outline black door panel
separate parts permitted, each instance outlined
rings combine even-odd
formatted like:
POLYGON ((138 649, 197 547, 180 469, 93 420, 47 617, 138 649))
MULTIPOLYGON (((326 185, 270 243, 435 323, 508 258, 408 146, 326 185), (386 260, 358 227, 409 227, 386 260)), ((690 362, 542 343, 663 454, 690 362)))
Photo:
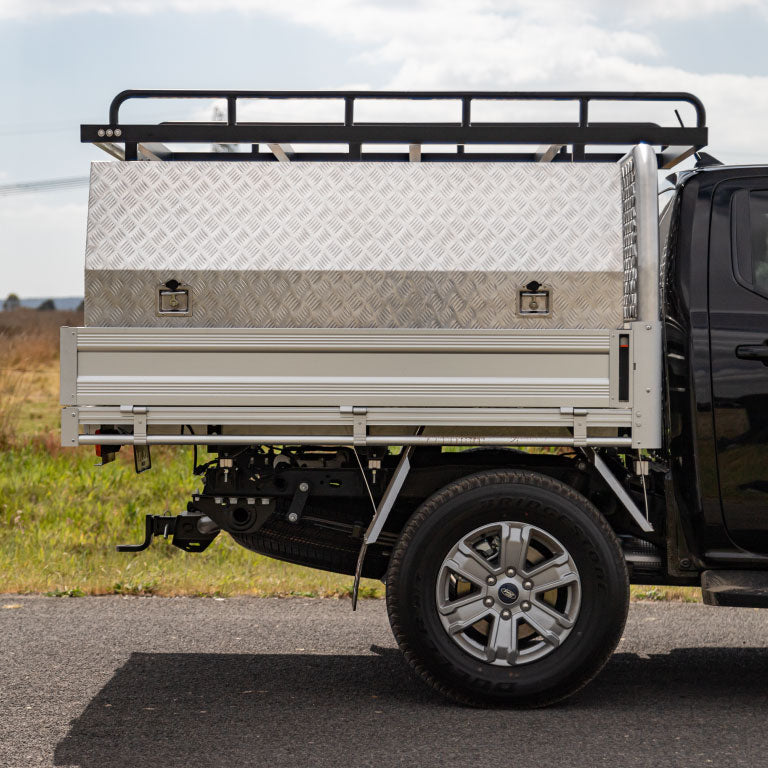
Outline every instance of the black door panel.
POLYGON ((768 178, 754 178, 722 183, 717 187, 714 198, 709 260, 709 301, 712 386, 718 470, 723 516, 730 535, 736 544, 750 551, 768 552, 768 178))

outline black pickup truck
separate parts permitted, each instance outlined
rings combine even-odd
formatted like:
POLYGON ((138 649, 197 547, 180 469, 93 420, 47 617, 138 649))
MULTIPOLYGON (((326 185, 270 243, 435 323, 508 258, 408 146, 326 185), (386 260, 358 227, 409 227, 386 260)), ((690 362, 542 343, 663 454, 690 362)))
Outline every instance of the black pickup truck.
POLYGON ((711 605, 768 607, 768 167, 726 167, 702 151, 707 141, 704 107, 685 93, 622 93, 126 91, 114 98, 107 123, 82 126, 82 137, 124 162, 93 164, 86 259, 86 328, 62 328, 62 444, 93 445, 106 464, 122 446, 133 446, 137 472, 151 467, 151 445, 194 445, 194 474, 203 480, 182 515, 147 515, 144 543, 118 547, 127 552, 143 549, 160 533, 188 552, 203 552, 222 531, 250 550, 279 559, 354 576, 383 579, 392 631, 416 673, 452 700, 475 705, 542 706, 575 693, 601 669, 622 636, 632 583, 700 586, 711 605), (131 124, 120 121, 120 107, 128 100, 223 99, 227 120, 131 124), (591 104, 682 102, 693 111, 695 125, 592 121, 591 104), (357 122, 355 108, 383 100, 454 104, 455 122, 357 122), (239 119, 238 105, 277 101, 336 103, 340 114, 328 122, 239 119), (475 107, 520 104, 570 104, 579 115, 574 122, 475 120, 475 107), (694 170, 679 171, 660 195, 658 178, 689 157, 694 170))

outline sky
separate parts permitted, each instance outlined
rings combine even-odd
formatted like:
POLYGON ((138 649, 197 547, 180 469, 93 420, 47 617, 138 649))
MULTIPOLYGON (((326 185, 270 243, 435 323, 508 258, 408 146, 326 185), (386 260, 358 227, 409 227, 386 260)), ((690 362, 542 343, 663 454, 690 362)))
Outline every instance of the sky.
MULTIPOLYGON (((710 130, 709 153, 731 164, 768 162, 764 140, 768 126, 768 0, 400 0, 294 0, 288 4, 259 0, 0 0, 0 298, 12 291, 24 297, 82 296, 88 188, 8 195, 1 192, 5 184, 87 176, 90 162, 109 159, 100 150, 79 143, 79 124, 105 121, 110 98, 125 88, 496 90, 668 90, 693 92, 705 102, 710 130)), ((140 116, 148 122, 169 118, 153 107, 140 116)), ((657 119, 671 125, 675 117, 667 106, 657 119)))

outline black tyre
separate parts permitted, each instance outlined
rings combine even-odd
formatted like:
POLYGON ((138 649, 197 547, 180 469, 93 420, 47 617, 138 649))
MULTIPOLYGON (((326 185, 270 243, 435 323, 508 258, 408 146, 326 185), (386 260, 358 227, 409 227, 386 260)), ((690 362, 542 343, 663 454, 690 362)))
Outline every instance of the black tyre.
POLYGON ((447 485, 422 504, 406 525, 394 551, 387 576, 387 608, 394 635, 412 668, 430 685, 454 701, 475 706, 545 706, 571 695, 588 683, 606 663, 621 637, 628 609, 629 589, 627 570, 616 536, 595 507, 574 489, 550 477, 523 470, 494 470, 471 475, 447 485))

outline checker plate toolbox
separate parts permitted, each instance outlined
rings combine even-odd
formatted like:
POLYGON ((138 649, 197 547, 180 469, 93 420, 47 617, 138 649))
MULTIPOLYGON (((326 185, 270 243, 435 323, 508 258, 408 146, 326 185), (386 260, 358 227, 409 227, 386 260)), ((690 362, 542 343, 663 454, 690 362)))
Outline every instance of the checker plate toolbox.
POLYGON ((82 126, 82 137, 122 161, 92 165, 86 255, 86 327, 62 329, 63 444, 259 444, 295 442, 310 445, 502 444, 658 448, 661 441, 661 337, 658 303, 657 173, 706 145, 703 108, 696 98, 682 93, 509 93, 126 91, 112 101, 108 123, 82 126), (137 124, 120 121, 120 109, 130 100, 219 99, 227 106, 220 121, 137 124), (590 122, 589 106, 596 103, 660 102, 689 103, 696 111, 697 126, 665 128, 650 122, 590 122), (364 122, 354 119, 357 106, 397 101, 454 104, 456 122, 364 122), (472 109, 479 105, 571 103, 579 110, 573 123, 475 121, 472 109), (244 121, 237 114, 256 105, 290 101, 298 109, 319 102, 340 107, 337 121, 244 121))

